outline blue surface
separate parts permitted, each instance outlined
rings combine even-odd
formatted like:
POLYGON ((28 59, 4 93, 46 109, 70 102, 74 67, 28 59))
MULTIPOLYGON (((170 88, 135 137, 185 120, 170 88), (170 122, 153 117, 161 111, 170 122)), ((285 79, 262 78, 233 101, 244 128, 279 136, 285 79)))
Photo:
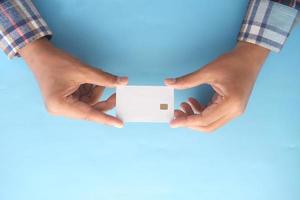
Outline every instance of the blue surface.
MULTIPOLYGON (((167 124, 129 124, 122 130, 106 127, 92 123, 52 117, 46 113, 37 85, 31 73, 21 59, 8 60, 4 54, 0 55, 0 178, 0 200, 97 200, 133 200, 137 199, 150 200, 157 199, 170 200, 195 199, 216 200, 267 200, 300 200, 300 55, 300 30, 298 26, 291 36, 282 52, 270 56, 260 75, 245 115, 211 135, 200 134, 186 129, 170 129, 167 124)), ((194 70, 233 47, 248 1, 233 0, 223 1, 175 0, 133 0, 129 1, 115 0, 88 1, 70 0, 37 0, 36 4, 55 33, 53 42, 89 63, 102 68, 113 73, 130 75, 130 84, 145 84, 162 85, 164 77, 181 75, 194 70)), ((211 94, 209 89, 202 88, 176 93, 176 104, 191 95, 206 99, 211 94)))

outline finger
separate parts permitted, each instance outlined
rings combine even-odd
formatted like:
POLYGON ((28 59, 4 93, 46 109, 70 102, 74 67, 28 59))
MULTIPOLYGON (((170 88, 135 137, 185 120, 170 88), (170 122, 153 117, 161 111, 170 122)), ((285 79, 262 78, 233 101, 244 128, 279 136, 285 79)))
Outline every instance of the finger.
POLYGON ((98 101, 100 97, 101 97, 103 93, 105 88, 101 86, 97 86, 95 87, 94 88, 92 94, 90 98, 90 103, 91 105, 95 105, 98 101))
POLYGON ((183 127, 202 126, 206 126, 216 121, 222 117, 225 116, 228 111, 228 109, 230 109, 228 105, 227 107, 227 103, 223 102, 224 103, 218 104, 214 103, 203 110, 200 114, 192 115, 175 119, 171 121, 171 126, 174 127, 183 127))
POLYGON ((214 122, 211 124, 207 126, 191 127, 191 129, 198 131, 209 133, 211 133, 222 127, 234 118, 233 116, 225 116, 221 118, 215 122, 214 122))
POLYGON ((173 78, 169 78, 165 80, 165 83, 166 85, 176 89, 186 89, 190 88, 203 84, 209 84, 210 82, 209 78, 207 73, 200 69, 192 73, 185 75, 181 77, 173 78))
POLYGON ((218 93, 215 93, 212 98, 212 102, 216 102, 217 101, 219 96, 218 93))
POLYGON ((174 113, 174 117, 176 118, 186 116, 186 113, 180 110, 175 110, 174 113))
POLYGON ((203 105, 197 100, 191 97, 191 98, 188 99, 188 103, 190 104, 194 112, 194 113, 199 114, 205 109, 205 106, 203 105))
POLYGON ((69 117, 79 119, 88 120, 107 125, 113 126, 119 128, 123 127, 123 122, 115 117, 106 114, 81 101, 76 101, 72 103, 73 104, 68 103, 61 105, 61 114, 67 117, 69 117))
POLYGON ((99 69, 90 67, 89 69, 88 67, 88 71, 85 76, 85 82, 100 86, 111 87, 111 88, 128 84, 128 77, 119 77, 103 71, 99 69))
POLYGON ((78 87, 79 93, 83 96, 88 96, 91 92, 93 88, 93 85, 91 84, 83 84, 81 85, 80 85, 79 89, 78 87))
POLYGON ((194 113, 192 107, 188 104, 189 103, 183 102, 180 106, 183 111, 188 115, 193 115, 194 113))
POLYGON ((116 94, 114 94, 110 96, 107 100, 103 101, 102 101, 98 103, 93 106, 94 108, 100 111, 105 111, 103 112, 110 110, 114 108, 116 104, 116 94))
POLYGON ((79 87, 79 88, 73 95, 73 97, 78 99, 81 101, 89 104, 92 105, 98 102, 99 97, 102 95, 104 88, 105 87, 99 86, 88 84, 83 84, 83 85, 79 87))

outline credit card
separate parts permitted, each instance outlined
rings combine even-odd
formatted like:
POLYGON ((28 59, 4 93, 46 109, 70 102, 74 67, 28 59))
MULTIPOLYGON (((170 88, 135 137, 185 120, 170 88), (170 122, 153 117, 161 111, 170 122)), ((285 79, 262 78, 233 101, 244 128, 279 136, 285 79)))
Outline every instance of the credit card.
POLYGON ((116 94, 116 109, 118 118, 125 122, 144 122, 165 123, 169 123, 173 119, 174 115, 174 89, 166 86, 121 86, 117 87, 116 94))

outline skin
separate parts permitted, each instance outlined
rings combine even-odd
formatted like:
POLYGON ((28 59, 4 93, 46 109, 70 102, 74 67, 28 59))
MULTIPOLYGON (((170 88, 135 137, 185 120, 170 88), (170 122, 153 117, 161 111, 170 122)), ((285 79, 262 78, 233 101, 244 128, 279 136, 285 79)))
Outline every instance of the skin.
MULTIPOLYGON (((106 111, 113 109, 116 103, 116 95, 114 94, 106 100, 98 101, 106 87, 113 88, 119 86, 128 84, 128 77, 118 77, 83 63, 72 56, 55 47, 46 39, 39 39, 22 48, 19 52, 35 76, 40 87, 48 112, 53 115, 62 116, 78 119, 88 120, 112 126, 119 128, 123 127, 123 122, 115 117, 106 114, 106 111)), ((165 80, 165 84, 170 87, 181 90, 195 87, 204 84, 208 84, 212 86, 215 91, 215 95, 209 105, 204 105, 192 97, 181 104, 181 110, 175 110, 175 117, 170 124, 173 128, 185 127, 198 131, 211 132, 219 128, 234 118, 242 114, 246 107, 258 74, 263 64, 269 53, 269 50, 256 45, 244 42, 238 42, 237 46, 231 51, 221 56, 209 64, 190 74, 176 78, 170 78, 165 80)))
POLYGON ((105 112, 115 107, 116 99, 116 95, 114 94, 106 100, 98 101, 106 87, 113 88, 117 86, 128 84, 128 77, 118 77, 96 68, 94 68, 81 62, 77 59, 55 47, 46 39, 41 39, 29 44, 20 50, 19 52, 35 76, 40 87, 48 112, 54 115, 78 119, 88 120, 107 125, 113 126, 119 128, 123 127, 123 122, 115 117, 107 114, 105 112))
POLYGON ((238 42, 236 48, 229 52, 221 56, 207 65, 192 73, 178 78, 170 78, 165 80, 165 85, 181 90, 191 88, 204 84, 210 84, 216 93, 209 105, 204 105, 192 97, 181 104, 181 110, 175 110, 175 119, 170 123, 172 128, 186 127, 197 131, 208 132, 212 132, 221 127, 236 117, 237 117, 244 113, 255 82, 261 68, 269 53, 269 50, 254 44, 243 42, 238 42))

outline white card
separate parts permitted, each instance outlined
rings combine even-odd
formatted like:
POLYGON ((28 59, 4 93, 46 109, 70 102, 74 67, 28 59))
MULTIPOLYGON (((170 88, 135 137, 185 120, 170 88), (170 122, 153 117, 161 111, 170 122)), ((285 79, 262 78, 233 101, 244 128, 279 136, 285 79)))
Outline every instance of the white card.
POLYGON ((174 115, 174 89, 169 87, 163 86, 123 86, 117 87, 116 96, 116 105, 117 117, 126 122, 162 122, 169 123, 173 119, 174 115))

